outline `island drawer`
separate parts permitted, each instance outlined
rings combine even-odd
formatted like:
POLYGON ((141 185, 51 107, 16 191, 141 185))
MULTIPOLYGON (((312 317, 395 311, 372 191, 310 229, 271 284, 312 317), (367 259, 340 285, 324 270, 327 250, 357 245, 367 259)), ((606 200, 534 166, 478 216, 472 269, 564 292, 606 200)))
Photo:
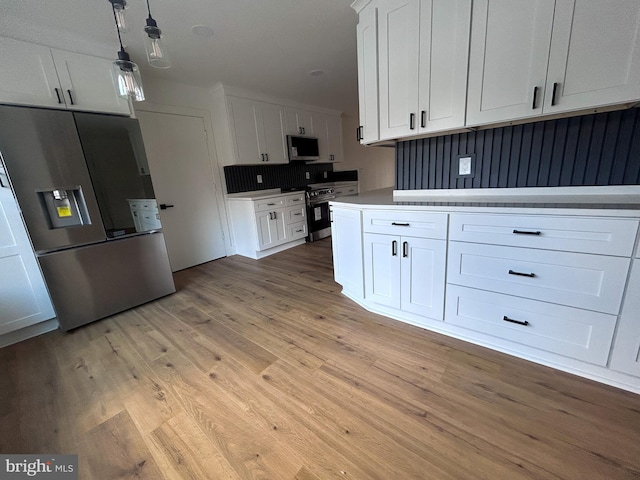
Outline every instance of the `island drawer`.
POLYGON ((498 338, 603 366, 606 365, 616 323, 616 316, 582 310, 574 308, 452 285, 447 288, 445 322, 498 338))
POLYGON ((448 214, 444 213, 436 213, 416 211, 372 210, 365 210, 363 213, 363 230, 367 233, 377 233, 408 236, 437 239, 447 239, 447 234, 448 214))
POLYGON ((450 240, 510 246, 523 247, 630 257, 633 252, 636 233, 638 229, 638 221, 631 219, 585 218, 554 216, 461 214, 453 213, 450 219, 450 240))
POLYGON ((449 242, 447 282, 454 284, 587 309, 617 315, 619 311, 623 292, 631 259, 626 258, 605 256, 478 244, 459 242, 449 242))

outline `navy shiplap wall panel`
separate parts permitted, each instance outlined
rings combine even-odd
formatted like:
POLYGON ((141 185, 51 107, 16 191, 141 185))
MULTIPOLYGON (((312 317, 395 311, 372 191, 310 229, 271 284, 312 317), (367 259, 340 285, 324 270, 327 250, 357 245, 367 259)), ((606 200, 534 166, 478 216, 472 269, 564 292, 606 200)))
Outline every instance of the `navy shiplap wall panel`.
POLYGON ((508 188, 513 187, 607 185, 640 185, 640 108, 560 119, 401 142, 396 145, 396 189, 508 188), (475 153, 472 178, 457 178, 457 156, 475 153))
POLYGON ((224 171, 225 179, 228 193, 235 193, 276 188, 292 188, 305 186, 309 184, 325 182, 329 179, 324 179, 324 172, 328 178, 333 170, 333 164, 329 163, 307 164, 301 162, 297 163, 275 165, 225 166, 224 171), (262 176, 263 183, 257 183, 257 174, 262 176), (306 179, 306 172, 309 172, 310 179, 306 179))

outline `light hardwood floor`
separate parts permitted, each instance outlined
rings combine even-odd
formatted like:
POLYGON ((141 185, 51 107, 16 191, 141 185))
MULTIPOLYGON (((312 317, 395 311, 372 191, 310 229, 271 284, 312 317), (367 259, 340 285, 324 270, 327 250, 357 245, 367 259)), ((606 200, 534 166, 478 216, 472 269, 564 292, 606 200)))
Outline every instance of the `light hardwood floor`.
POLYGON ((178 293, 66 334, 52 333, 0 350, 0 453, 79 453, 81 479, 377 479, 640 479, 640 396, 635 395, 371 314, 341 295, 333 279, 329 238, 256 261, 235 256, 176 273, 178 293))

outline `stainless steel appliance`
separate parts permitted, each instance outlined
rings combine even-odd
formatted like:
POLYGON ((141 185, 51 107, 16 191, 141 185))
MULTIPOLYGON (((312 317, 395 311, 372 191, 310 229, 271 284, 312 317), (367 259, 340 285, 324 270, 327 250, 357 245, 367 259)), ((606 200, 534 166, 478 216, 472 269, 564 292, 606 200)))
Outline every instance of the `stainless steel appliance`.
POLYGON ((317 138, 287 135, 288 156, 290 161, 312 161, 319 160, 319 146, 317 138))
POLYGON ((335 191, 333 186, 325 185, 310 185, 306 193, 307 205, 308 237, 308 241, 312 242, 327 237, 331 235, 331 223, 329 207, 329 202, 335 198, 335 191))
POLYGON ((137 231, 127 198, 155 198, 149 175, 140 175, 140 164, 147 165, 138 120, 117 116, 0 105, 0 158, 6 170, 52 299, 61 329, 68 330, 174 292, 175 287, 161 230, 137 231))

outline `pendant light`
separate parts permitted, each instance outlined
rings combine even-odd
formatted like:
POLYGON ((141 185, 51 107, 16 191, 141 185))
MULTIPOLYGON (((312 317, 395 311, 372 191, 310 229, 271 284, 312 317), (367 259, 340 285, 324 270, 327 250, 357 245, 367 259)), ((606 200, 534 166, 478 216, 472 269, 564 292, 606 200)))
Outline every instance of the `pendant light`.
POLYGON ((150 11, 149 0, 147 0, 148 16, 144 30, 146 34, 144 38, 148 61, 151 66, 157 68, 169 68, 171 65, 166 47, 162 41, 162 33, 156 22, 153 18, 150 11))
POLYGON ((125 16, 126 0, 109 0, 113 7, 115 13, 116 21, 116 27, 120 33, 126 33, 129 31, 125 16))
POLYGON ((117 30, 120 49, 117 60, 113 62, 112 69, 112 74, 118 89, 118 95, 123 98, 130 98, 135 101, 141 101, 145 100, 140 73, 137 64, 131 61, 129 54, 125 50, 122 44, 120 32, 118 25, 116 9, 115 5, 112 1, 113 12, 117 30))

